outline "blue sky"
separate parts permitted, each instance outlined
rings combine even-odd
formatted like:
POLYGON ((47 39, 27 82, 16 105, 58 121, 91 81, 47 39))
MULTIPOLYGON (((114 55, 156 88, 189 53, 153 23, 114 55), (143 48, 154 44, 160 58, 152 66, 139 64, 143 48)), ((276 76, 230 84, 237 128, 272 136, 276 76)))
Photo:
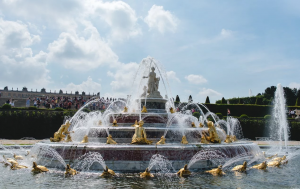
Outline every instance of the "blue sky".
POLYGON ((227 98, 248 96, 250 88, 254 95, 263 91, 266 87, 280 83, 284 86, 300 88, 300 81, 298 77, 300 68, 300 1, 277 1, 273 0, 231 1, 179 1, 175 0, 155 1, 105 1, 89 0, 85 1, 67 0, 62 1, 14 0, 9 1, 3 0, 0 3, 0 64, 1 68, 0 81, 0 88, 7 86, 11 89, 26 87, 40 90, 43 86, 48 90, 53 90, 96 92, 100 91, 102 96, 124 97, 129 93, 132 79, 140 61, 147 56, 155 57, 163 65, 168 77, 173 96, 179 95, 182 101, 186 101, 191 94, 195 102, 204 102, 207 95, 212 102, 223 97, 227 98))

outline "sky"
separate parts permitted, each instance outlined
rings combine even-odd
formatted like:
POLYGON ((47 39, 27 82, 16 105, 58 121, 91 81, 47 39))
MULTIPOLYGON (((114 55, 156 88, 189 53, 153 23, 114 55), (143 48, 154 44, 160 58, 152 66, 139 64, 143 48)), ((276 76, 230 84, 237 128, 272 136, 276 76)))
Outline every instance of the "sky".
POLYGON ((231 0, 191 0, 187 1, 171 0, 149 0, 138 1, 134 0, 114 1, 88 0, 66 0, 62 1, 44 0, 0 0, 0 90, 6 86, 10 89, 21 89, 25 86, 30 90, 39 90, 44 87, 48 91, 57 91, 61 89, 68 92, 82 91, 93 93, 100 92, 101 96, 110 97, 125 97, 129 94, 133 78, 140 62, 145 58, 149 56, 154 58, 162 64, 167 74, 172 96, 179 95, 181 101, 187 101, 190 94, 195 102, 204 103, 207 95, 212 103, 222 98, 243 97, 249 96, 250 88, 253 95, 263 92, 265 88, 279 84, 293 88, 300 88, 300 80, 298 76, 300 69, 300 1, 296 0, 279 1, 275 0, 253 0, 249 1, 231 0))

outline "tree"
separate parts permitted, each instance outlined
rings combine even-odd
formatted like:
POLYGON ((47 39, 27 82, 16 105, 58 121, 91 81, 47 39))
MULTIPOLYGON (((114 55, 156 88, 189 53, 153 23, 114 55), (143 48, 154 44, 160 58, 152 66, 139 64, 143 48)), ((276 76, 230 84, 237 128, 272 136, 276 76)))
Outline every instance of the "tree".
POLYGON ((262 103, 262 98, 258 97, 257 96, 255 104, 257 105, 261 105, 262 103))
POLYGON ((243 104, 243 99, 241 98, 238 99, 238 104, 243 104))
POLYGON ((226 104, 226 101, 224 97, 222 97, 222 103, 221 101, 222 104, 226 104))
POLYGON ((193 101, 192 96, 190 94, 188 101, 188 103, 192 103, 193 101))
POLYGON ((205 103, 206 104, 210 104, 209 96, 207 96, 205 103))
POLYGON ((295 106, 300 106, 300 102, 298 97, 295 104, 295 106))
POLYGON ((176 99, 175 102, 179 103, 180 101, 180 99, 178 95, 176 95, 176 99))

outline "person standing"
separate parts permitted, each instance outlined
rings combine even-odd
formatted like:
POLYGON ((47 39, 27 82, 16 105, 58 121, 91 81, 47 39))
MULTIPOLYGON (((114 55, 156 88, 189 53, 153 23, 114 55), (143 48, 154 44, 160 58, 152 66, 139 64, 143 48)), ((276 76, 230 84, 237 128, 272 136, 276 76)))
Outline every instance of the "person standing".
POLYGON ((26 107, 29 107, 30 105, 30 99, 29 97, 26 101, 26 107))
POLYGON ((230 117, 231 115, 231 113, 229 109, 227 109, 227 117, 230 117))

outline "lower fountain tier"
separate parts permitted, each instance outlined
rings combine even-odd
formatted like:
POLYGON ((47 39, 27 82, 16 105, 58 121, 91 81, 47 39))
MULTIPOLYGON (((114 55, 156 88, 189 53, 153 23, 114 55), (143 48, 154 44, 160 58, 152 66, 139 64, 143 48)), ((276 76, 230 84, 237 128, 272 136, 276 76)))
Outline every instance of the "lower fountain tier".
MULTIPOLYGON (((94 143, 83 144, 77 143, 52 143, 47 141, 43 141, 36 144, 37 145, 52 147, 54 149, 60 154, 67 164, 73 165, 77 158, 78 158, 89 152, 96 152, 101 154, 107 166, 114 171, 123 172, 139 172, 143 171, 148 167, 151 157, 156 154, 162 155, 172 162, 172 165, 175 170, 178 170, 188 163, 196 153, 202 150, 210 150, 225 154, 227 158, 232 158, 246 153, 249 155, 256 156, 258 152, 261 152, 258 146, 251 142, 237 142, 229 144, 194 144, 182 145, 177 143, 161 145, 130 145, 122 144, 114 145, 94 143)), ((213 158, 211 159, 205 159, 197 162, 190 167, 190 170, 197 171, 218 166, 212 164, 213 158)), ((39 164, 45 164, 49 167, 63 168, 62 164, 58 161, 49 156, 50 157, 39 158, 39 164)), ((101 171, 103 170, 102 166, 98 163, 94 163, 90 168, 90 170, 101 171)))

